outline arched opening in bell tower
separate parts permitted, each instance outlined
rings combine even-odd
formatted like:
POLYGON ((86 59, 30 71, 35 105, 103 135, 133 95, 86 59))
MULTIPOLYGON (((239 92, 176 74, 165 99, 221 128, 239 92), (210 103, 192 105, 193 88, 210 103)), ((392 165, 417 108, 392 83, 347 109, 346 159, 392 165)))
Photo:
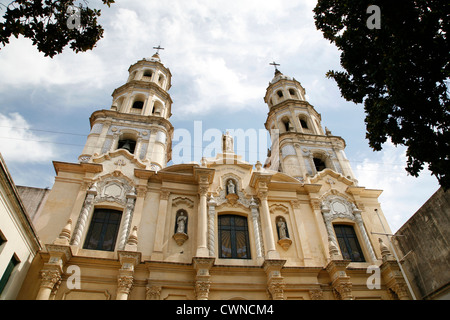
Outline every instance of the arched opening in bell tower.
POLYGON ((327 168, 324 160, 322 159, 318 156, 314 156, 313 159, 314 164, 317 172, 319 172, 327 168))

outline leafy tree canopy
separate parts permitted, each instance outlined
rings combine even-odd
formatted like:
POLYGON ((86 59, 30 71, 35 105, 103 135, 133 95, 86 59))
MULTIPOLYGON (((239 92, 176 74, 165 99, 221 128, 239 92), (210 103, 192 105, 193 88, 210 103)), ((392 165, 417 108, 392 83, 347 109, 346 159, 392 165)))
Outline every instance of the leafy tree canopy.
MULTIPOLYGON (((76 3, 72 0, 16 0, 11 2, 7 5, 1 4, 0 9, 5 11, 3 19, 0 23, 0 43, 4 46, 9 43, 10 36, 17 36, 21 35, 32 40, 34 46, 35 44, 38 50, 51 57, 62 52, 64 47, 69 44, 71 49, 76 52, 91 50, 102 36, 104 31, 101 25, 97 25, 97 19, 101 14, 101 10, 91 8, 87 6, 88 2, 86 0, 81 3, 76 3)), ((110 6, 115 0, 101 0, 104 5, 110 6)))
POLYGON ((438 0, 319 0, 314 10, 316 28, 323 32, 324 37, 334 43, 341 52, 340 63, 345 71, 329 71, 326 76, 336 81, 342 96, 347 100, 356 103, 364 103, 366 115, 365 121, 367 130, 366 137, 374 150, 380 151, 388 136, 395 145, 403 145, 407 147, 407 172, 416 177, 425 165, 438 179, 442 187, 447 190, 450 186, 449 170, 450 138, 449 128, 450 120, 449 104, 450 64, 450 46, 448 38, 450 14, 450 2, 438 0), (379 28, 373 28, 374 11, 366 10, 372 5, 376 5, 380 10, 379 28))

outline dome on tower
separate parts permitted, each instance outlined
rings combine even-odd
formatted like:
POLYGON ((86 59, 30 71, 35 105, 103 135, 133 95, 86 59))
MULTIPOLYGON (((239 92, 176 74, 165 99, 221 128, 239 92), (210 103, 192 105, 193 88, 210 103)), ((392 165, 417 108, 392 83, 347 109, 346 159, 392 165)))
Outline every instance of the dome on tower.
POLYGON ((156 53, 150 58, 144 58, 144 60, 154 62, 161 62, 161 61, 160 57, 158 53, 156 53))
POLYGON ((274 76, 274 77, 270 82, 270 84, 273 84, 281 80, 288 80, 293 81, 294 79, 294 78, 284 75, 282 72, 277 69, 276 70, 274 76))
POLYGON ((295 78, 285 75, 280 71, 276 67, 274 77, 269 83, 264 100, 268 104, 269 108, 279 105, 284 102, 287 102, 295 100, 300 101, 305 101, 305 90, 299 82, 295 78))

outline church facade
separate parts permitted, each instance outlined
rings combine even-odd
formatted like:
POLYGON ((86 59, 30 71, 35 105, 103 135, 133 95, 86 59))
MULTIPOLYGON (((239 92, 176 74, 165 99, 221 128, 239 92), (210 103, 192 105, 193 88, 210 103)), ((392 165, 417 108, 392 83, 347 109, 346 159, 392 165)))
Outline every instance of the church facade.
POLYGON ((36 230, 44 247, 36 256, 17 299, 145 299, 149 300, 264 299, 282 300, 293 299, 410 299, 408 288, 397 263, 386 245, 388 239, 380 234, 388 227, 378 201, 381 191, 359 186, 344 152, 345 140, 322 128, 320 115, 305 99, 305 90, 299 82, 277 70, 266 91, 264 100, 270 110, 264 127, 271 133, 273 143, 265 164, 247 162, 234 152, 233 137, 223 134, 222 151, 213 158, 203 158, 201 163, 166 165, 171 160, 173 127, 170 121, 172 102, 169 92, 171 85, 171 72, 157 54, 131 65, 126 83, 113 91, 111 109, 95 111, 90 118, 91 130, 77 163, 54 162, 56 173, 55 182, 40 213, 34 219, 36 230))

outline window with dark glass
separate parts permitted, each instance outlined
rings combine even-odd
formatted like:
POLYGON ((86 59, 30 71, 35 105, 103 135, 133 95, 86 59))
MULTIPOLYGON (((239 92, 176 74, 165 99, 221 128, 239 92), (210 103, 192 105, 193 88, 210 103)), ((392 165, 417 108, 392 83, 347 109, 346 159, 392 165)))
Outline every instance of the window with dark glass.
POLYGON ((20 262, 15 255, 13 255, 4 272, 0 280, 0 294, 2 293, 11 276, 12 273, 16 265, 18 265, 20 262))
POLYGON ((121 219, 122 212, 120 211, 108 209, 95 209, 90 225, 84 245, 84 249, 98 250, 109 251, 114 251, 116 241, 121 219))
POLYGON ((350 260, 354 262, 365 262, 365 260, 355 232, 353 227, 349 225, 334 225, 334 229, 343 258, 350 260))
POLYGON ((249 235, 248 231, 247 218, 235 215, 221 215, 218 220, 219 238, 219 258, 246 259, 251 259, 249 243, 249 235))

